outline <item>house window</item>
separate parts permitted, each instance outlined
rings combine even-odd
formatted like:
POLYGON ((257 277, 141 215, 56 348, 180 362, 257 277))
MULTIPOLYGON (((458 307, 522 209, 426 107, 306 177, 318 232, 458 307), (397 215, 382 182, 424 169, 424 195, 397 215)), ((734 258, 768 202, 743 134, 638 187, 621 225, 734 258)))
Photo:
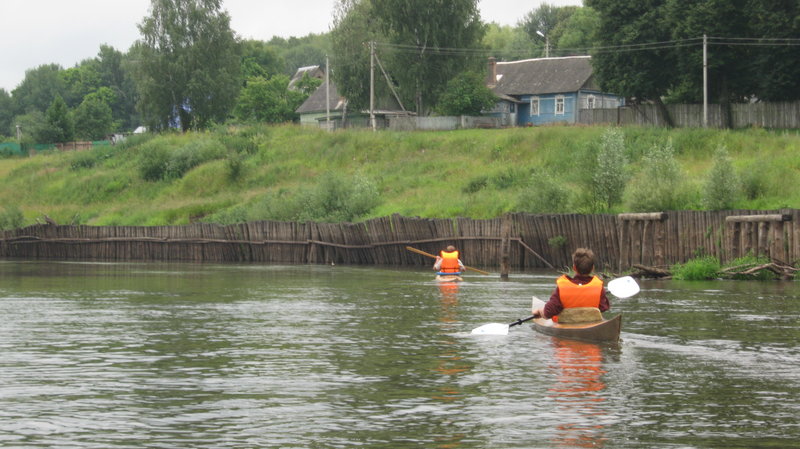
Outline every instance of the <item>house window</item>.
POLYGON ((530 101, 530 115, 533 116, 538 116, 539 114, 539 98, 537 97, 532 97, 530 101))
POLYGON ((509 108, 510 113, 515 113, 516 111, 516 104, 514 103, 510 103, 509 108))
POLYGON ((594 95, 589 95, 587 98, 587 109, 594 109, 596 106, 595 100, 596 102, 596 100, 594 95))
POLYGON ((555 100, 555 113, 558 115, 563 115, 565 112, 564 101, 564 97, 562 96, 557 96, 555 100))

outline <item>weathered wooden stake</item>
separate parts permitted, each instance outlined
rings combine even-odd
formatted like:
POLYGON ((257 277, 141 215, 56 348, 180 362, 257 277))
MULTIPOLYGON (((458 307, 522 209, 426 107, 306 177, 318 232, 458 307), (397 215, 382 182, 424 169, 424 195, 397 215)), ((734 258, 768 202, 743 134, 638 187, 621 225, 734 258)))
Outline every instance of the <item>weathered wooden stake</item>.
POLYGON ((508 279, 510 270, 510 247, 511 221, 510 214, 505 214, 502 219, 501 230, 501 242, 500 273, 501 279, 508 279))

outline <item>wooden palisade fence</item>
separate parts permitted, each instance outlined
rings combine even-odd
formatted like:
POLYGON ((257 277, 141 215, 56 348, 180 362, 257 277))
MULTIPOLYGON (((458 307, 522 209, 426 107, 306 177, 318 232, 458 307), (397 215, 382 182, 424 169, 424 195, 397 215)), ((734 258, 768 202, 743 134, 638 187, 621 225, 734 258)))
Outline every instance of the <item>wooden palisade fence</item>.
POLYGON ((765 255, 775 261, 790 265, 800 261, 800 209, 778 211, 674 211, 655 213, 607 215, 557 214, 510 214, 489 220, 412 218, 398 215, 373 219, 359 223, 306 223, 263 221, 232 225, 196 224, 181 226, 92 226, 36 225, 0 233, 0 257, 21 259, 151 261, 242 262, 284 264, 323 264, 427 266, 433 261, 404 249, 408 244, 433 254, 448 244, 454 244, 461 250, 466 264, 481 267, 504 267, 517 271, 539 268, 563 268, 571 265, 570 254, 577 247, 591 247, 598 257, 598 270, 623 271, 635 265, 666 266, 702 255, 714 256, 725 262, 746 254, 765 255))
MULTIPOLYGON (((800 101, 786 102, 731 104, 727 114, 721 104, 708 104, 708 126, 712 128, 725 128, 729 126, 735 128, 758 127, 780 129, 793 129, 800 128, 800 101)), ((611 124, 616 125, 662 126, 668 126, 663 114, 655 104, 640 104, 608 109, 582 109, 579 113, 578 123, 589 125, 611 124)), ((666 106, 675 127, 703 127, 703 104, 671 104, 666 106)))

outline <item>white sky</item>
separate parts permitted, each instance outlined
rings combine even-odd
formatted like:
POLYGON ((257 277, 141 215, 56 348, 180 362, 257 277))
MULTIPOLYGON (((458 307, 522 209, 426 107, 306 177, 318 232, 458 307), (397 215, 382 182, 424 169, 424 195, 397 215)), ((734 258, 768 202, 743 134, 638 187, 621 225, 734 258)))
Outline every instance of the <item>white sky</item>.
MULTIPOLYGON (((25 71, 45 64, 56 63, 65 68, 74 66, 83 60, 97 56, 100 45, 107 44, 125 53, 140 36, 137 26, 149 12, 150 0, 0 0, 0 87, 10 93, 24 79, 25 71)), ((231 14, 231 27, 240 37, 267 41, 276 35, 283 37, 301 37, 311 33, 329 32, 333 9, 338 0, 224 0, 223 7, 231 14)), ((514 25, 525 15, 545 3, 557 6, 582 5, 582 0, 479 0, 479 6, 483 20, 504 25, 514 25)))

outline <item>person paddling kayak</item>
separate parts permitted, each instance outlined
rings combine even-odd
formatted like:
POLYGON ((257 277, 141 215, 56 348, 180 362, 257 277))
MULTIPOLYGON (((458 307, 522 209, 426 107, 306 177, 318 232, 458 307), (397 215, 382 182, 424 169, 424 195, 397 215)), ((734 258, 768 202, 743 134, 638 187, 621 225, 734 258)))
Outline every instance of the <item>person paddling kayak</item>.
POLYGON ((444 251, 443 249, 436 258, 433 268, 437 273, 439 275, 459 275, 466 269, 460 259, 460 253, 453 245, 449 245, 444 251))
POLYGON ((585 307, 596 307, 603 313, 611 308, 602 280, 591 274, 594 269, 595 256, 591 249, 579 248, 572 254, 574 277, 563 275, 556 280, 556 287, 548 302, 537 310, 533 311, 534 315, 539 315, 544 318, 552 318, 556 322, 559 314, 566 308, 585 307))

